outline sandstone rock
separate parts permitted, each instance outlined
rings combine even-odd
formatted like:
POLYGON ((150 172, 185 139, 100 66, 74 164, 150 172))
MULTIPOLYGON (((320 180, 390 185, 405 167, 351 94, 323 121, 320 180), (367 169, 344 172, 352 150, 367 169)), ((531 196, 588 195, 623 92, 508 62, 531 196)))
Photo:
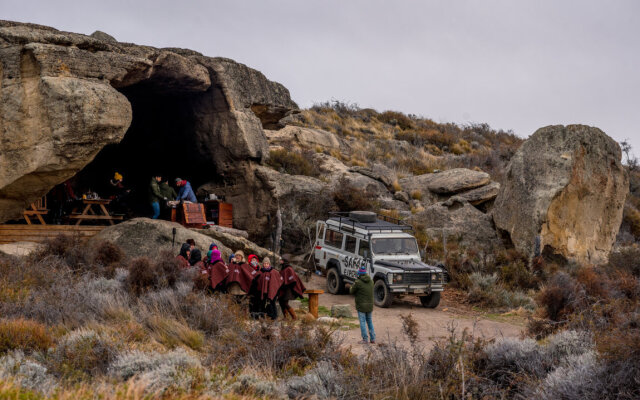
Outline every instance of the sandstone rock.
POLYGON ((481 251, 489 252, 496 248, 501 247, 501 243, 492 224, 491 217, 483 213, 463 199, 454 196, 449 200, 432 205, 420 212, 409 217, 409 222, 414 223, 426 231, 429 238, 440 239, 444 236, 450 241, 456 240, 465 247, 481 251))
POLYGON ((405 203, 409 203, 410 198, 408 194, 406 192, 402 191, 399 191, 394 193, 394 199, 401 201, 405 203))
POLYGON ((331 306, 331 316, 335 318, 352 318, 352 313, 351 306, 348 304, 335 304, 331 306))
POLYGON ((92 37, 99 40, 112 43, 117 43, 117 40, 112 36, 104 32, 98 30, 89 35, 92 37))
POLYGON ((265 257, 269 256, 273 264, 280 258, 269 250, 259 246, 243 237, 236 236, 220 231, 212 229, 198 229, 196 231, 213 239, 216 243, 220 243, 229 248, 233 251, 242 250, 246 256, 253 254, 257 255, 261 260, 265 257))
POLYGON ((465 200, 474 205, 478 205, 491 200, 495 199, 498 193, 501 185, 497 182, 491 182, 484 186, 457 194, 457 196, 465 200))
POLYGON ((397 179, 397 177, 394 171, 382 164, 374 163, 370 168, 364 167, 354 167, 350 168, 350 171, 362 174, 378 181, 382 182, 385 186, 390 188, 397 179))
POLYGON ((317 319, 317 322, 324 324, 331 325, 337 324, 340 322, 338 318, 330 317, 326 316, 322 316, 317 319))
POLYGON ((495 201, 493 216, 497 228, 507 232, 516 248, 526 254, 532 256, 536 246, 536 237, 540 237, 540 249, 547 254, 556 254, 568 259, 580 262, 595 263, 606 262, 621 223, 624 203, 628 190, 628 176, 621 163, 621 150, 617 143, 598 128, 581 125, 549 126, 538 130, 523 144, 510 161, 505 180, 495 201))
POLYGON ((155 258, 161 250, 172 250, 177 256, 181 245, 188 239, 194 239, 196 245, 205 255, 211 243, 216 241, 224 259, 228 259, 233 251, 220 242, 193 230, 186 228, 179 224, 167 221, 144 218, 136 218, 104 229, 100 233, 89 240, 89 244, 104 240, 109 241, 119 246, 129 258, 144 256, 155 258), (175 245, 172 246, 173 235, 171 231, 176 228, 175 245))
POLYGON ((39 250, 44 246, 40 243, 30 242, 13 242, 15 243, 0 244, 0 253, 12 256, 22 257, 27 256, 39 250))
MULTIPOLYGON (((297 108, 285 87, 269 80, 260 72, 226 58, 209 58, 188 49, 162 49, 119 42, 100 31, 90 36, 60 31, 49 27, 0 20, 0 222, 18 216, 24 206, 75 174, 93 160, 102 148, 121 141, 132 120, 132 106, 137 115, 138 126, 129 130, 125 143, 144 144, 146 149, 118 147, 121 162, 143 154, 151 154, 157 147, 184 152, 189 148, 189 165, 194 175, 207 170, 245 187, 261 188, 262 182, 253 174, 246 174, 267 155, 268 144, 262 128, 279 128, 278 121, 297 108), (175 113, 167 124, 150 121, 166 110, 175 113), (153 136, 132 139, 130 135, 143 135, 146 130, 153 136), (150 116, 144 116, 145 106, 150 116)), ((144 160, 138 163, 150 169, 165 168, 160 165, 150 165, 144 160)))
POLYGON ((323 130, 289 125, 282 129, 278 130, 264 130, 270 144, 281 144, 279 145, 293 144, 308 149, 315 150, 317 147, 323 150, 340 150, 341 146, 341 142, 335 134, 323 130))
POLYGON ((427 188, 432 192, 440 194, 450 194, 472 189, 488 184, 490 181, 490 175, 484 172, 475 171, 463 168, 456 168, 454 169, 448 170, 433 174, 427 182, 427 188))

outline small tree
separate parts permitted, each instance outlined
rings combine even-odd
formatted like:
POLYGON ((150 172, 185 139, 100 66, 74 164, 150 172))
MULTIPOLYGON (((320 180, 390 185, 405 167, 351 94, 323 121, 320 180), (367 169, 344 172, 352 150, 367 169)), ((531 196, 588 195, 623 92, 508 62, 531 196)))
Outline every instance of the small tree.
POLYGON ((638 167, 638 161, 637 157, 633 153, 631 144, 629 143, 629 139, 625 139, 620 143, 621 149, 625 156, 627 165, 631 171, 635 171, 638 167))

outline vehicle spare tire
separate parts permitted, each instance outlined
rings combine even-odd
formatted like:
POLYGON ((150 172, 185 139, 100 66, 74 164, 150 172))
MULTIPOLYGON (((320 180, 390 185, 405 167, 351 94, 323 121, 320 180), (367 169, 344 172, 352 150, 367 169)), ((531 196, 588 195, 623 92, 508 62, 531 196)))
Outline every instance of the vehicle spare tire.
POLYGON ((364 223, 372 223, 376 222, 377 218, 377 217, 376 213, 367 211, 353 211, 349 213, 349 217, 359 222, 364 223))

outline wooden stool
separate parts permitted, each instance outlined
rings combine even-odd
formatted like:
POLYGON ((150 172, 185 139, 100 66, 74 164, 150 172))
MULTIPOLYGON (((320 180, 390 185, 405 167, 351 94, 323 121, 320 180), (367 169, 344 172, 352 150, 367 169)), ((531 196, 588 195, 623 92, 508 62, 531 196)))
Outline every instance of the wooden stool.
POLYGON ((322 290, 306 290, 304 293, 309 295, 309 311, 317 320, 318 316, 319 296, 319 295, 324 293, 324 291, 322 290))

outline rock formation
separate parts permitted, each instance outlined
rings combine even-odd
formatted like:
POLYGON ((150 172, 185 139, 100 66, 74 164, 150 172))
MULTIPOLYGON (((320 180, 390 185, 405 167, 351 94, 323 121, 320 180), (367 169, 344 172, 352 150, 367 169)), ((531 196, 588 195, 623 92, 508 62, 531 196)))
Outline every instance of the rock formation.
POLYGON ((552 126, 539 129, 523 144, 510 161, 504 182, 495 201, 493 216, 497 228, 506 232, 517 249, 532 256, 536 249, 536 238, 540 237, 539 247, 546 255, 557 255, 580 262, 597 263, 606 261, 621 223, 624 203, 628 192, 628 176, 621 163, 621 150, 616 142, 599 129, 582 125, 552 126))
POLYGON ((118 42, 105 33, 97 32, 90 36, 59 31, 49 27, 5 21, 0 22, 0 222, 17 217, 25 206, 88 165, 105 146, 121 142, 117 148, 105 149, 95 161, 103 163, 95 169, 109 167, 126 171, 130 183, 143 184, 153 171, 171 171, 200 179, 215 176, 222 180, 247 187, 257 183, 251 169, 267 155, 268 147, 263 127, 274 129, 281 127, 278 121, 297 107, 284 86, 267 80, 260 72, 228 59, 205 57, 194 51, 182 49, 161 49, 118 42), (169 157, 176 162, 169 166, 165 163, 169 157))

